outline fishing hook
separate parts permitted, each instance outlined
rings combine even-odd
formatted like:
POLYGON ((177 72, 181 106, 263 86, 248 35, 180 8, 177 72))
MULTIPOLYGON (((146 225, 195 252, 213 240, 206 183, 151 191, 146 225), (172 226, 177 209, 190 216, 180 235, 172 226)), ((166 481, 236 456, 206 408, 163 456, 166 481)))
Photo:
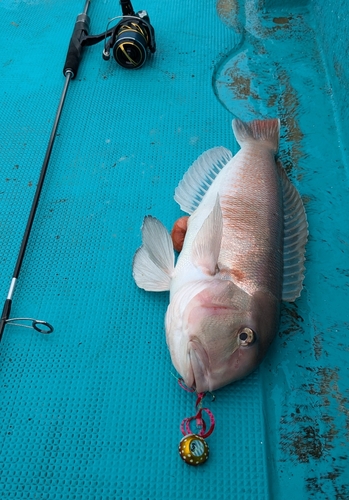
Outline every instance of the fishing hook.
POLYGON ((211 396, 211 401, 214 402, 216 398, 216 396, 211 391, 207 391, 203 393, 197 393, 197 391, 193 388, 189 388, 184 382, 183 378, 180 378, 171 372, 170 372, 172 376, 174 376, 176 379, 181 388, 188 392, 194 393, 195 391, 199 396, 199 394, 203 394, 204 395, 200 397, 200 401, 202 401, 204 397, 208 394, 211 396))

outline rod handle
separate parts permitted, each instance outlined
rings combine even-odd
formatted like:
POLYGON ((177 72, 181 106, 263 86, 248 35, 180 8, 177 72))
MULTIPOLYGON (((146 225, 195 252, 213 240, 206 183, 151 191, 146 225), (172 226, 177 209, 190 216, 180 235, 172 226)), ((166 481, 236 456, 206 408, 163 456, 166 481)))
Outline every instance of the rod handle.
POLYGON ((78 15, 70 42, 64 66, 63 71, 65 77, 69 71, 74 79, 77 74, 78 68, 82 57, 82 53, 83 47, 82 42, 85 37, 88 36, 90 24, 90 19, 88 15, 84 13, 78 15))

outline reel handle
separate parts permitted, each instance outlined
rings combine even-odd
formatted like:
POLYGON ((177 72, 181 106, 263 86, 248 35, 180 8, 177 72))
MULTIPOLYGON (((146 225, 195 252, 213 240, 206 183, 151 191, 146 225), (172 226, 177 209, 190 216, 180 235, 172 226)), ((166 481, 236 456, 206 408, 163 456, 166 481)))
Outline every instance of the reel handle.
POLYGON ((71 73, 71 79, 75 78, 82 56, 83 45, 82 42, 85 37, 88 36, 90 25, 90 19, 88 15, 84 13, 78 15, 70 42, 64 66, 63 71, 64 76, 66 77, 68 73, 71 73))

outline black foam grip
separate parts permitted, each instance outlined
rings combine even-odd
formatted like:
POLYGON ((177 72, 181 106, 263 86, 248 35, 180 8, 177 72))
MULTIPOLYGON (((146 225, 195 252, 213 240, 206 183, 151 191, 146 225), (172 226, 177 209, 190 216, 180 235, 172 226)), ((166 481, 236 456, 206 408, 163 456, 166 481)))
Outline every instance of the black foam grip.
POLYGON ((68 71, 72 73, 72 79, 77 75, 78 68, 82 57, 83 44, 82 43, 84 38, 88 35, 90 22, 90 18, 85 14, 80 14, 77 18, 74 28, 72 36, 70 42, 64 66, 63 71, 65 77, 68 71))

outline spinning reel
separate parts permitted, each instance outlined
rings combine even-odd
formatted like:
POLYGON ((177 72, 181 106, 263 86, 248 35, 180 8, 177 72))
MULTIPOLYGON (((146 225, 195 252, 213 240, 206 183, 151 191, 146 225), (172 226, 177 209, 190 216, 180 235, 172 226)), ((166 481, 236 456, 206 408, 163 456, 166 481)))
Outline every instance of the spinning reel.
POLYGON ((75 78, 82 53, 82 47, 94 45, 104 40, 104 47, 102 55, 104 60, 109 60, 111 51, 115 60, 119 65, 127 69, 136 69, 142 67, 147 60, 148 52, 154 53, 156 49, 154 28, 150 23, 148 13, 144 10, 135 13, 130 0, 120 0, 123 15, 112 18, 108 23, 106 31, 98 35, 89 35, 89 26, 90 20, 86 13, 80 14, 77 18, 73 34, 71 39, 66 61, 63 71, 65 77, 68 72, 75 78), (118 19, 117 25, 109 29, 110 24, 118 19))
POLYGON ((104 60, 110 60, 110 51, 112 50, 115 61, 121 66, 127 69, 133 69, 140 68, 145 62, 147 58, 147 51, 154 53, 156 49, 154 28, 151 26, 149 17, 146 11, 143 10, 135 13, 129 0, 120 0, 123 14, 110 20, 107 26, 103 53, 102 55, 104 60), (112 30, 109 40, 107 42, 107 37, 110 32, 108 29, 109 25, 117 19, 121 19, 112 30))

